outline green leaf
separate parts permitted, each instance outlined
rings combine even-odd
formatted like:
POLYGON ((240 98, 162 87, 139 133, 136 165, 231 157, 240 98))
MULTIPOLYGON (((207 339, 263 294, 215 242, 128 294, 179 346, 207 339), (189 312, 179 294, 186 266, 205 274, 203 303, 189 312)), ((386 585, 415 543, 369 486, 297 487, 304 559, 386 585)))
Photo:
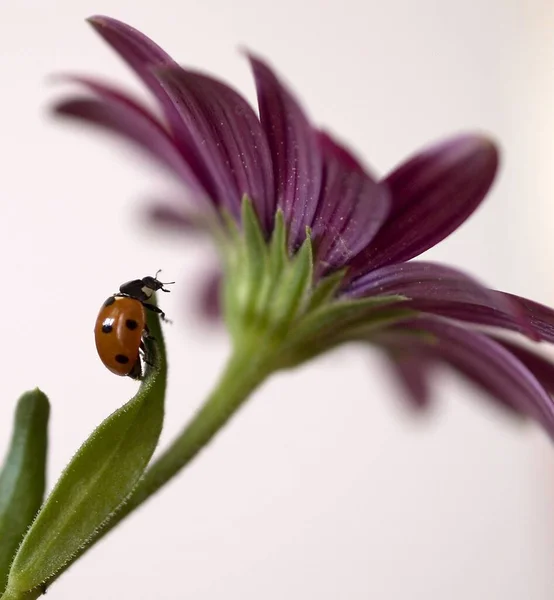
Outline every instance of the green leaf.
POLYGON ((26 535, 10 569, 7 592, 13 597, 50 581, 60 570, 64 570, 95 538, 133 490, 152 456, 162 429, 167 368, 162 334, 158 318, 149 312, 148 323, 153 340, 148 340, 149 360, 155 364, 148 368, 140 388, 135 397, 108 417, 91 435, 78 451, 67 467, 26 535))
POLYGON ((47 452, 47 430, 49 414, 49 403, 47 397, 38 389, 26 393, 19 399, 15 414, 11 444, 0 477, 0 595, 4 591, 10 566, 17 549, 42 502, 45 488, 45 472, 47 452))

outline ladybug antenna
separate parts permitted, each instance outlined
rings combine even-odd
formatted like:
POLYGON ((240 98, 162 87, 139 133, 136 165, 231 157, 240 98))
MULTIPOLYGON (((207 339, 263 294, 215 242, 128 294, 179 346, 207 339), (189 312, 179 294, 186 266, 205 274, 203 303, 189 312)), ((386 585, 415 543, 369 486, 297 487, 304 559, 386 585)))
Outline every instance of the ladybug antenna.
MULTIPOLYGON (((165 290, 163 286, 175 284, 175 282, 158 282, 162 284, 162 286, 160 289, 164 292, 168 292, 171 290, 165 290)), ((155 280, 159 281, 158 278, 159 273, 161 273, 162 269, 158 269, 154 277, 155 280)))

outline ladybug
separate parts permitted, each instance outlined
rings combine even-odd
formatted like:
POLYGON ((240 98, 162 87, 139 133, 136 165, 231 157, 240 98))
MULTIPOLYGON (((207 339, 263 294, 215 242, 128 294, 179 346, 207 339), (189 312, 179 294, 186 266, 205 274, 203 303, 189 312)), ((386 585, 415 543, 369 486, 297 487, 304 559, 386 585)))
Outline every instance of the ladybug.
POLYGON ((97 318, 95 328, 95 340, 98 353, 105 366, 112 372, 121 376, 128 376, 134 379, 141 379, 142 375, 141 354, 147 363, 147 354, 144 341, 148 336, 148 331, 145 309, 158 313, 163 321, 168 321, 165 317, 165 313, 156 306, 148 302, 156 291, 170 292, 163 287, 175 282, 163 283, 157 279, 159 270, 154 277, 148 276, 141 279, 132 280, 121 285, 118 293, 111 296, 103 303, 97 318))

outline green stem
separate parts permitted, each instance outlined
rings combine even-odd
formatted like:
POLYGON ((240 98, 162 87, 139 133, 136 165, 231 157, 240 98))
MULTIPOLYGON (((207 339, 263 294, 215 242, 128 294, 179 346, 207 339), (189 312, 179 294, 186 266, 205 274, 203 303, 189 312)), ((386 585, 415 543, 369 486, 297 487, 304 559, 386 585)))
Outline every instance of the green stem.
POLYGON ((203 449, 235 413, 252 393, 267 377, 271 370, 258 349, 252 352, 237 352, 231 357, 217 386, 204 404, 185 429, 163 454, 148 469, 130 499, 122 508, 108 526, 110 528, 145 501, 182 469, 203 449))
MULTIPOLYGON (((150 497, 190 462, 201 451, 236 412, 252 393, 274 370, 271 352, 265 351, 259 347, 245 346, 235 351, 229 360, 217 385, 206 401, 182 432, 167 449, 148 469, 128 500, 111 519, 72 559, 62 570, 54 575, 47 583, 49 585, 56 579, 89 548, 150 497)), ((2 596, 0 600, 27 600, 27 597, 15 596, 2 596)))

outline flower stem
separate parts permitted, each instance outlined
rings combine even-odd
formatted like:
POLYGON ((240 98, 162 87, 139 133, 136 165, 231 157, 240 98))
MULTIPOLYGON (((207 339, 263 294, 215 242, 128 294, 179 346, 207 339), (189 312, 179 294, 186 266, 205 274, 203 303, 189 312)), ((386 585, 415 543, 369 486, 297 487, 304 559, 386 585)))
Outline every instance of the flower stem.
POLYGON ((269 361, 260 355, 260 349, 249 352, 240 351, 233 354, 218 384, 210 396, 185 429, 162 455, 148 469, 130 499, 110 523, 110 527, 145 501, 184 467, 202 450, 235 413, 258 386, 264 381, 271 371, 268 367, 269 361))

